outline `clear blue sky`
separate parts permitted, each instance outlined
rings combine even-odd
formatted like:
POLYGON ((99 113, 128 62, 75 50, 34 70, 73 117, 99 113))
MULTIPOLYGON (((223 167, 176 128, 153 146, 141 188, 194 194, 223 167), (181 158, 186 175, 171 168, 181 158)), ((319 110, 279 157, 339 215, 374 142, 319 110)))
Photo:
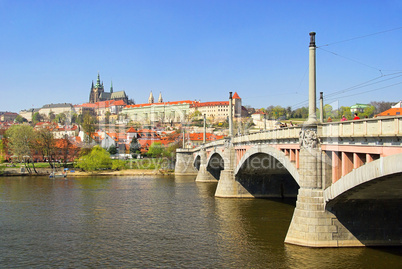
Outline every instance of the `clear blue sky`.
POLYGON ((107 90, 112 79, 115 91, 123 90, 138 103, 146 102, 150 91, 157 96, 161 90, 165 101, 190 100, 212 101, 227 100, 229 91, 237 91, 245 104, 258 108, 276 105, 298 107, 307 103, 308 83, 308 54, 309 32, 316 31, 317 55, 317 92, 323 91, 329 103, 345 106, 373 101, 398 101, 402 99, 402 66, 402 0, 341 1, 294 1, 182 0, 106 1, 0 0, 0 111, 12 111, 41 106, 48 103, 66 102, 76 104, 87 102, 92 80, 96 80, 98 70, 107 90), (379 83, 352 90, 348 88, 372 80, 379 83))

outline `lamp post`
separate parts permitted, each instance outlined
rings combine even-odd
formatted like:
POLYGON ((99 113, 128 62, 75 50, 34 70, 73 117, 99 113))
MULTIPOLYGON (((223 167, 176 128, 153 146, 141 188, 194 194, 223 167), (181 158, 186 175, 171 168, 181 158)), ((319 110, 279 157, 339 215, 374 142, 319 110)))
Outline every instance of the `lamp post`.
POLYGON ((229 137, 232 138, 233 136, 233 119, 232 106, 233 100, 232 96, 232 92, 229 92, 229 137))
POLYGON ((323 92, 320 92, 320 122, 323 123, 324 121, 324 111, 323 106, 324 108, 323 103, 323 92))
POLYGON ((203 144, 207 143, 206 142, 206 114, 204 114, 203 117, 203 128, 204 126, 203 135, 203 144))
POLYGON ((309 54, 309 116, 307 121, 306 124, 316 124, 318 123, 316 115, 316 52, 315 37, 316 33, 311 31, 310 35, 309 54))

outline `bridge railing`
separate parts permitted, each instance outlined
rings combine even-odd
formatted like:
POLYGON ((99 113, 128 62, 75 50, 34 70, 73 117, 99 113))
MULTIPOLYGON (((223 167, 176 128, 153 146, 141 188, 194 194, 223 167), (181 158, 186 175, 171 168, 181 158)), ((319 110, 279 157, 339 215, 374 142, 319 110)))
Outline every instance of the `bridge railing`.
POLYGON ((225 139, 221 139, 211 142, 207 143, 204 145, 199 146, 194 148, 179 148, 178 147, 177 152, 196 152, 203 148, 206 148, 220 146, 224 144, 225 143, 225 139))
MULTIPOLYGON (((270 141, 275 142, 282 141, 286 141, 294 143, 298 143, 299 135, 302 128, 301 126, 291 126, 293 127, 288 127, 269 130, 263 131, 256 133, 244 135, 236 136, 233 139, 233 143, 236 144, 246 143, 250 142, 263 141, 269 142, 270 141)), ((212 147, 221 146, 225 144, 225 139, 221 139, 199 146, 195 148, 187 149, 178 149, 178 152, 194 152, 198 151, 202 148, 208 148, 212 147)))
POLYGON ((349 121, 328 123, 323 124, 322 129, 322 133, 318 136, 327 137, 365 137, 398 136, 402 136, 402 116, 398 117, 384 117, 378 118, 349 121))
POLYGON ((294 141, 295 139, 299 139, 300 132, 303 128, 299 126, 292 126, 294 127, 290 127, 274 129, 263 131, 256 133, 245 135, 240 136, 236 136, 233 141, 233 143, 241 143, 257 141, 267 141, 290 140, 294 141))

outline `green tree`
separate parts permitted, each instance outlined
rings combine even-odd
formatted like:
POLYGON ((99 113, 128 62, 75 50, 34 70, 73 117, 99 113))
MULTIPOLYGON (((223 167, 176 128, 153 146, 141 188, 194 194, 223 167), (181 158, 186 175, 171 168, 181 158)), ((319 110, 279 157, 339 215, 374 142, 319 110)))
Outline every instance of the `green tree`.
POLYGON ((342 118, 343 115, 345 115, 345 116, 348 120, 352 119, 352 114, 350 108, 351 107, 347 107, 341 106, 338 111, 338 117, 336 118, 342 118))
POLYGON ((90 114, 91 113, 86 112, 83 116, 82 125, 83 128, 87 134, 87 136, 85 136, 85 143, 89 143, 91 139, 90 135, 95 131, 95 127, 96 121, 95 117, 90 114))
POLYGON ((266 114, 268 118, 269 119, 273 119, 274 117, 274 112, 273 114, 274 106, 270 105, 272 106, 267 107, 266 110, 262 109, 259 109, 263 112, 266 113, 266 114))
POLYGON ((277 106, 272 109, 273 117, 276 119, 281 117, 285 115, 286 115, 286 109, 280 106, 277 106))
POLYGON ((109 124, 111 113, 112 112, 108 111, 105 113, 105 123, 108 124, 109 124))
POLYGON ((113 160, 112 165, 112 169, 115 170, 121 170, 125 169, 125 161, 121 160, 113 160))
POLYGON ((33 173, 28 164, 32 162, 34 172, 37 173, 36 169, 34 165, 33 156, 35 149, 36 143, 36 139, 33 127, 26 125, 12 125, 6 132, 6 137, 8 141, 8 148, 12 154, 21 162, 23 163, 27 171, 31 174, 33 173))
POLYGON ((288 119, 291 118, 292 112, 292 110, 290 106, 289 105, 286 109, 286 116, 288 119))
POLYGON ((56 143, 52 133, 49 129, 45 128, 42 128, 36 131, 35 130, 36 138, 36 144, 35 146, 37 151, 41 153, 44 159, 48 159, 47 160, 51 168, 53 168, 54 164, 56 143))
POLYGON ((101 169, 107 169, 111 168, 112 164, 112 162, 110 158, 110 154, 104 149, 101 147, 97 145, 97 146, 93 147, 89 154, 81 156, 77 162, 75 167, 78 167, 86 171, 93 171, 101 169))
POLYGON ((77 115, 75 118, 75 123, 81 125, 82 125, 83 121, 83 114, 77 114, 79 115, 75 114, 77 115))
POLYGON ((140 153, 141 145, 138 141, 136 137, 133 137, 133 138, 130 144, 130 153, 131 153, 133 158, 134 158, 140 153))
POLYGON ((367 117, 368 118, 373 117, 375 111, 375 107, 371 105, 370 106, 365 108, 363 113, 359 114, 362 115, 359 117, 363 118, 367 117))
POLYGON ((115 145, 111 145, 108 149, 108 151, 110 155, 114 155, 118 153, 117 149, 115 145))
POLYGON ((35 124, 41 121, 42 121, 43 117, 42 116, 39 112, 35 112, 33 115, 32 120, 33 123, 35 124))
MULTIPOLYGON (((0 164, 4 162, 5 156, 5 152, 3 142, 0 138, 0 164)), ((4 169, 1 165, 0 170, 0 174, 2 174, 4 169)))
POLYGON ((155 142, 151 144, 148 151, 148 155, 155 158, 161 157, 164 151, 164 147, 163 147, 161 142, 155 142))
POLYGON ((5 152, 3 142, 4 141, 0 140, 0 164, 3 163, 3 162, 5 158, 5 152))
POLYGON ((56 117, 56 116, 53 111, 50 111, 49 116, 48 114, 49 121, 54 122, 56 117))
POLYGON ((67 117, 65 113, 60 113, 55 116, 55 120, 56 122, 61 124, 64 125, 66 121, 67 117))
POLYGON ((303 107, 296 109, 293 113, 293 117, 295 118, 299 118, 304 119, 308 118, 308 114, 309 112, 307 107, 303 107))
POLYGON ((71 117, 71 123, 77 123, 78 115, 75 113, 73 113, 71 117))
POLYGON ((28 122, 26 118, 25 118, 20 115, 19 115, 15 118, 15 122, 21 123, 28 122))
POLYGON ((332 106, 328 104, 326 104, 323 109, 324 111, 324 116, 323 114, 324 119, 327 119, 329 117, 334 118, 334 116, 332 112, 333 110, 332 106))

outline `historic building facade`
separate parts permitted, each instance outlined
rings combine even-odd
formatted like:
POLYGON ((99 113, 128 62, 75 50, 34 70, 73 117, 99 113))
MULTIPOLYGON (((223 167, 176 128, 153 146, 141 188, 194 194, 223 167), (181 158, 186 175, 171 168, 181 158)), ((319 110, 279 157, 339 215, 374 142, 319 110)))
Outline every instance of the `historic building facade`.
MULTIPOLYGON (((152 123, 156 122, 167 123, 176 123, 188 120, 190 115, 198 110, 203 115, 205 114, 208 119, 212 121, 225 121, 229 115, 229 101, 207 102, 200 102, 187 100, 171 102, 163 102, 162 94, 160 93, 158 98, 158 102, 155 104, 153 93, 151 92, 148 99, 148 103, 127 106, 122 110, 122 114, 126 114, 130 120, 140 123, 152 123)), ((244 114, 244 108, 243 110, 241 99, 236 92, 233 96, 233 116, 236 118, 241 118, 244 114)))
POLYGON ((123 108, 122 113, 128 115, 129 119, 135 122, 142 123, 152 123, 156 122, 167 123, 176 123, 185 121, 188 118, 190 106, 196 101, 183 100, 185 101, 153 103, 140 104, 134 105, 129 105, 123 108))
MULTIPOLYGON (((227 119, 229 115, 229 101, 217 101, 215 102, 196 102, 190 106, 190 113, 195 113, 193 112, 199 111, 203 115, 204 115, 211 121, 216 122, 223 121, 227 119)), ((236 91, 233 96, 233 100, 232 115, 236 118, 240 118, 244 116, 242 104, 242 101, 236 91)))

